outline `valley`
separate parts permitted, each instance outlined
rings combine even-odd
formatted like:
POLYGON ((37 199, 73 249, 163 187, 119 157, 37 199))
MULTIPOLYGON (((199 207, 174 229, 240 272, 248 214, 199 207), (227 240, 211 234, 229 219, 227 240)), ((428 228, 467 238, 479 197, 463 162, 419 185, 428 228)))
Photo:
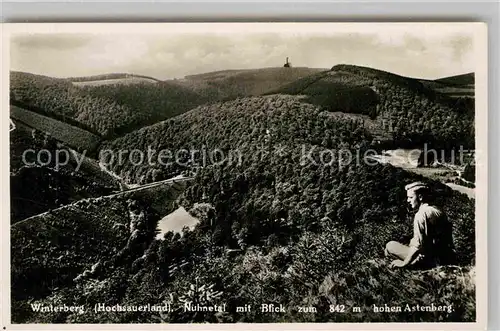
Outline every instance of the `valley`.
MULTIPOLYGON (((422 321, 430 317, 454 322, 475 320, 475 267, 475 190, 456 184, 457 170, 446 167, 448 160, 438 159, 435 167, 417 167, 423 143, 448 151, 474 147, 474 111, 470 75, 434 80, 418 80, 370 68, 343 64, 326 69, 285 67, 211 72, 167 81, 141 75, 117 74, 59 79, 19 72, 11 72, 11 117, 16 127, 11 132, 11 240, 12 318, 15 323, 132 323, 339 322, 387 322, 422 321), (389 269, 383 254, 384 244, 390 240, 406 240, 412 229, 412 215, 406 205, 405 184, 423 180, 437 193, 436 202, 453 222, 453 239, 457 255, 456 264, 422 271, 389 269), (91 305, 98 302, 113 305, 169 304, 181 308, 183 300, 196 303, 202 299, 209 305, 241 306, 268 303, 280 307, 315 307, 321 312, 341 301, 348 307, 391 301, 396 306, 416 299, 423 305, 435 302, 454 306, 454 311, 444 317, 437 312, 425 316, 402 312, 398 314, 299 314, 289 309, 279 315, 253 311, 244 314, 228 311, 209 315, 175 309, 167 313, 119 312, 88 313, 54 312, 40 315, 30 309, 30 304, 91 305), (72 150, 77 158, 87 156, 80 169, 75 159, 58 169, 52 165, 28 168, 22 158, 26 149, 46 149, 51 156, 59 149, 72 150), (101 150, 147 155, 148 149, 173 152, 176 162, 154 163, 127 157, 122 161, 99 158, 101 150), (367 150, 375 151, 374 162, 330 162, 323 157, 337 151, 363 154, 367 150), (204 159, 204 151, 216 151, 223 156, 240 155, 240 159, 204 159)), ((464 173, 465 164, 454 165, 464 173)))

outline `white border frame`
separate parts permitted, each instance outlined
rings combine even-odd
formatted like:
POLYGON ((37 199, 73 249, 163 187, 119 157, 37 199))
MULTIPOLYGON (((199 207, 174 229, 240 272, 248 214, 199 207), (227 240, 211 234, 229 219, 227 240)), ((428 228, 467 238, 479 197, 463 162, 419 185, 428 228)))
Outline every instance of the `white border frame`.
MULTIPOLYGON (((6 266, 5 261, 10 261, 10 222, 2 221, 2 280, 1 284, 2 294, 3 317, 8 322, 4 324, 8 329, 17 330, 23 330, 27 328, 41 330, 80 329, 84 328, 117 330, 137 328, 148 330, 157 329, 168 330, 173 329, 178 330, 195 329, 214 330, 231 329, 236 328, 246 330, 250 328, 255 330, 284 329, 296 330, 301 329, 329 330, 334 329, 368 329, 372 330, 391 329, 407 329, 412 330, 425 328, 431 330, 453 329, 476 330, 485 328, 487 317, 487 239, 488 155, 483 153, 477 169, 476 204, 476 271, 477 323, 471 323, 298 323, 276 324, 230 324, 196 325, 174 324, 152 325, 146 324, 130 325, 126 324, 100 325, 48 325, 10 324, 10 262, 6 266)), ((125 28, 133 28, 134 34, 142 31, 150 33, 155 29, 195 29, 206 32, 207 26, 203 23, 192 23, 186 24, 176 23, 154 24, 150 23, 134 24, 109 24, 99 23, 91 24, 69 23, 49 24, 37 23, 39 24, 3 24, 2 29, 2 98, 4 109, 8 109, 9 65, 10 34, 14 33, 35 31, 39 33, 62 32, 89 32, 89 30, 123 33, 125 28)), ((476 149, 487 151, 488 147, 488 108, 487 101, 488 73, 487 36, 486 25, 482 23, 467 23, 476 31, 475 44, 477 67, 475 72, 476 84, 476 149)), ((2 190, 1 209, 8 221, 10 205, 9 190, 2 190)), ((256 23, 261 28, 269 32, 269 26, 287 28, 287 23, 256 23)), ((9 141, 8 131, 4 130, 1 139, 3 152, 9 141)), ((227 23, 209 23, 211 29, 218 28, 227 30, 227 23)), ((241 29, 256 28, 254 23, 234 23, 241 29)), ((5 110, 1 115, 1 123, 8 123, 8 114, 5 110)), ((3 174, 7 173, 9 167, 8 162, 1 162, 3 174)), ((314 24, 329 24, 327 23, 310 23, 314 24)), ((352 23, 356 24, 370 24, 368 23, 352 23)))

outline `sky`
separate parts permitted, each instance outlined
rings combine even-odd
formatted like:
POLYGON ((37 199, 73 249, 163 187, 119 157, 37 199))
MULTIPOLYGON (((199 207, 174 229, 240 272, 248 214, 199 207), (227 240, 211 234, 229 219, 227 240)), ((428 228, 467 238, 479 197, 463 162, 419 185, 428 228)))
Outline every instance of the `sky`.
POLYGON ((288 24, 211 24, 127 25, 60 25, 35 28, 30 26, 11 32, 10 53, 11 70, 22 71, 56 77, 74 77, 116 72, 140 74, 160 79, 182 78, 187 75, 229 69, 249 69, 282 66, 288 56, 293 67, 330 68, 337 64, 350 64, 366 66, 416 78, 434 79, 475 71, 474 29, 468 24, 434 24, 430 23, 418 24, 321 24, 302 23, 288 24))

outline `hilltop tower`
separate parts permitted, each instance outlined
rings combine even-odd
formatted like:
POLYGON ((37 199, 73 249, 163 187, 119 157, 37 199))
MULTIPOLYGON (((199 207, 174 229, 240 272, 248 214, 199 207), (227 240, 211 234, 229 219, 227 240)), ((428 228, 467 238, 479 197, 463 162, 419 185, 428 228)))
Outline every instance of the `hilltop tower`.
POLYGON ((291 66, 291 64, 288 60, 288 57, 286 57, 286 62, 283 67, 288 68, 292 67, 291 66))

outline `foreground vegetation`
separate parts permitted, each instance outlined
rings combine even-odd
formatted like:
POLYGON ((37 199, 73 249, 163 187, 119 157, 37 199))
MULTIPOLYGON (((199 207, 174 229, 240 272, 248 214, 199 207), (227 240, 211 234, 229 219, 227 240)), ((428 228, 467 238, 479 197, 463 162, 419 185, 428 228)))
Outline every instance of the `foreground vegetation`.
MULTIPOLYGON (((13 233, 15 241, 13 279, 19 281, 14 288, 16 314, 15 322, 77 322, 81 323, 236 322, 417 321, 471 321, 475 320, 474 233, 473 201, 434 182, 441 194, 439 200, 454 223, 454 240, 459 256, 459 265, 425 271, 405 270, 389 270, 382 253, 384 243, 392 239, 404 239, 411 231, 411 223, 400 199, 404 199, 404 184, 420 178, 389 166, 379 166, 375 168, 348 166, 346 170, 327 177, 318 188, 303 188, 299 177, 273 176, 279 189, 274 199, 268 195, 274 188, 271 182, 249 181, 247 185, 237 182, 237 170, 227 171, 226 180, 234 179, 234 186, 225 186, 224 195, 214 194, 209 196, 206 203, 191 210, 202 222, 192 231, 185 231, 181 234, 167 233, 163 240, 154 240, 154 213, 140 211, 145 207, 138 201, 139 210, 127 215, 131 202, 120 200, 81 202, 70 211, 58 210, 31 223, 32 228, 16 227, 13 233), (91 308, 97 303, 129 305, 160 304, 170 302, 174 308, 171 312, 94 313, 91 308), (386 303, 393 305, 451 305, 453 311, 392 314, 375 314, 371 307, 386 303), (85 305, 89 310, 86 314, 70 313, 37 314, 30 311, 30 303, 85 305), (150 224, 142 231, 140 243, 121 253, 116 247, 125 247, 129 223, 138 224, 134 215, 141 215, 143 224, 150 224), (184 312, 182 307, 185 300, 194 304, 226 304, 228 308, 224 314, 184 312), (264 314, 258 308, 263 303, 283 304, 288 309, 282 314, 264 314), (346 313, 329 313, 330 305, 345 305, 346 313), (249 303, 253 308, 250 313, 236 313, 234 309, 249 303), (297 311, 298 307, 314 306, 318 312, 305 314, 297 311), (40 240, 45 243, 35 255, 30 248, 40 240), (296 207, 281 211, 276 207, 295 202, 296 207), (38 287, 28 291, 25 284, 34 280, 38 287), (316 206, 320 200, 325 200, 324 207, 317 210, 307 206, 316 206), (51 282, 55 287, 42 292, 43 284, 51 282), (294 183, 298 186, 296 190, 281 191, 294 183), (395 186, 387 187, 386 179, 395 180, 395 186), (351 312, 354 306, 362 307, 362 313, 351 312), (41 231, 46 234, 38 239, 34 234, 41 231), (240 248, 239 252, 230 253, 229 248, 240 248), (49 232, 53 226, 59 231, 49 232)), ((184 205, 202 198, 195 194, 203 187, 219 184, 214 177, 202 176, 186 193, 184 205)))

